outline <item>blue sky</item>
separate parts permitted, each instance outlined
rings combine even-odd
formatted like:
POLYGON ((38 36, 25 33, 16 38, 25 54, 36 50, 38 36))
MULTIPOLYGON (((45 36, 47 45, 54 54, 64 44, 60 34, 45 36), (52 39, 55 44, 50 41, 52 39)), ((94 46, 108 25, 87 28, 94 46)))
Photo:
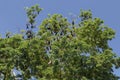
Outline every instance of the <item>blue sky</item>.
MULTIPOLYGON (((98 17, 104 20, 105 24, 106 25, 112 28, 116 31, 116 38, 114 39, 109 43, 110 45, 113 49, 115 53, 117 53, 118 56, 120 56, 120 47, 119 43, 120 37, 120 4, 120 0, 0 0, 0 34, 4 35, 5 33, 5 32, 9 31, 14 33, 18 32, 17 33, 22 29, 25 29, 26 19, 27 19, 26 14, 24 8, 28 6, 28 7, 34 5, 34 4, 38 4, 44 9, 39 16, 39 19, 38 17, 37 21, 39 25, 41 21, 42 20, 48 15, 46 14, 51 14, 58 13, 62 14, 66 17, 70 17, 69 14, 70 13, 72 13, 76 15, 79 15, 80 11, 80 9, 86 10, 91 9, 92 12, 94 17, 98 17)), ((115 70, 115 74, 116 74, 120 76, 120 70, 115 70)))

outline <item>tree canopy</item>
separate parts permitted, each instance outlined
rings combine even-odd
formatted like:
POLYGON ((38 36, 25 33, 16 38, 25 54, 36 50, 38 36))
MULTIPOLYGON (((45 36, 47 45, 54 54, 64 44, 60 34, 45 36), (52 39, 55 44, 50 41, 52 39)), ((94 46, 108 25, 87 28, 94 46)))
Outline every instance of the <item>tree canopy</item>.
POLYGON ((36 28, 35 22, 36 18, 40 13, 43 9, 36 5, 29 8, 26 8, 27 18, 28 16, 28 22, 26 25, 26 30, 19 34, 10 35, 10 33, 6 33, 6 38, 0 38, 0 72, 4 74, 5 76, 5 80, 13 80, 13 76, 11 76, 11 70, 16 67, 16 68, 22 72, 24 80, 28 80, 31 76, 35 76, 38 80, 118 80, 120 76, 116 76, 113 72, 113 67, 117 68, 116 69, 120 67, 120 58, 116 56, 112 49, 109 45, 108 42, 112 40, 115 36, 115 31, 111 28, 105 25, 103 20, 99 18, 95 18, 92 16, 92 12, 89 10, 81 10, 81 12, 79 16, 78 17, 78 23, 73 20, 70 22, 67 18, 60 14, 47 15, 49 16, 43 20, 39 26, 39 30, 36 34, 33 29, 36 28))

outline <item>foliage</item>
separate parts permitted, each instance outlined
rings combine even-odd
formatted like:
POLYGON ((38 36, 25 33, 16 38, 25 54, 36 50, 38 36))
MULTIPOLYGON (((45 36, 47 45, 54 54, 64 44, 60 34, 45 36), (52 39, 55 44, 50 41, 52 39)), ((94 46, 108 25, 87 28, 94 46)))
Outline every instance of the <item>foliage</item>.
POLYGON ((11 70, 15 67, 16 67, 22 71, 24 79, 26 80, 31 77, 29 76, 34 76, 38 78, 40 80, 118 80, 118 76, 116 76, 113 72, 113 67, 119 68, 120 66, 120 58, 115 56, 117 55, 112 51, 112 48, 108 45, 108 41, 112 40, 115 36, 115 31, 108 27, 104 25, 104 21, 99 18, 93 18, 92 15, 91 11, 81 11, 81 13, 79 17, 81 20, 78 24, 73 24, 68 21, 68 19, 59 14, 57 14, 49 15, 48 18, 44 19, 40 25, 39 28, 40 28, 37 34, 38 35, 31 36, 33 31, 32 30, 30 34, 26 33, 31 30, 35 24, 35 19, 39 13, 39 12, 43 9, 36 5, 26 9, 28 18, 27 30, 25 35, 20 34, 16 34, 9 37, 10 33, 6 33, 6 38, 0 38, 0 71, 5 74, 5 80, 9 80, 11 76, 11 70), (27 36, 26 38, 22 37, 26 35, 27 36))
POLYGON ((31 7, 30 8, 26 7, 26 11, 28 19, 28 23, 26 25, 26 30, 27 28, 26 34, 27 38, 33 38, 35 36, 33 30, 32 29, 36 27, 35 23, 36 25, 35 20, 36 18, 42 10, 43 9, 38 7, 40 6, 36 4, 37 5, 35 5, 31 7))

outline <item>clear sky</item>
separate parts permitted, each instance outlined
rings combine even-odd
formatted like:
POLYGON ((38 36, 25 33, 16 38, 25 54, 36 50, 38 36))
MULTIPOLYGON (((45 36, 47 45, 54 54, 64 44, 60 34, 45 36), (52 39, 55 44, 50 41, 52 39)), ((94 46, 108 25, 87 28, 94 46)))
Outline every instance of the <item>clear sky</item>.
MULTIPOLYGON (((27 19, 26 14, 24 8, 28 6, 28 7, 34 5, 34 4, 38 4, 44 9, 41 13, 37 21, 39 25, 41 21, 42 20, 48 15, 46 14, 51 14, 58 13, 62 14, 66 17, 69 17, 69 13, 72 13, 76 15, 79 15, 80 11, 80 9, 86 10, 91 9, 92 12, 94 17, 98 17, 104 20, 105 24, 106 25, 112 28, 116 31, 116 38, 114 39, 109 43, 110 45, 113 49, 115 53, 117 53, 118 56, 120 56, 120 42, 119 44, 120 38, 120 0, 0 0, 0 34, 4 35, 5 33, 5 32, 9 31, 14 33, 16 32, 18 33, 21 29, 25 29, 26 19, 27 19)), ((119 75, 120 77, 120 70, 115 70, 115 74, 119 75)))

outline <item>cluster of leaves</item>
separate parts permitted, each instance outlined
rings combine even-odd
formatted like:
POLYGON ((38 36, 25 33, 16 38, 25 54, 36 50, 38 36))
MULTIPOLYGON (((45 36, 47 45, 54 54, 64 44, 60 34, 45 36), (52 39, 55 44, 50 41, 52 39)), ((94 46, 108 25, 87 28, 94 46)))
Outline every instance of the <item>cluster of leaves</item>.
MULTIPOLYGON (((113 39, 115 35, 115 31, 114 31, 110 28, 104 25, 104 21, 99 18, 92 18, 92 14, 91 11, 81 11, 81 15, 78 17, 82 19, 79 22, 79 24, 73 24, 71 23, 65 18, 62 15, 58 14, 49 15, 48 18, 44 19, 40 25, 40 28, 37 34, 38 35, 34 35, 35 37, 24 39, 22 34, 17 34, 10 37, 7 36, 6 38, 0 38, 0 69, 5 75, 5 80, 9 80, 11 75, 10 72, 15 66, 19 68, 22 72, 24 76, 24 79, 27 80, 32 75, 36 76, 39 80, 118 80, 118 76, 116 76, 113 72, 113 67, 116 66, 116 68, 120 68, 120 58, 116 56, 108 44, 108 41, 113 39), (32 71, 29 70, 30 67, 32 71)), ((29 18, 29 22, 32 27, 34 22, 34 21, 37 16, 41 10, 42 9, 37 6, 32 7, 27 9, 27 14, 29 18)))
POLYGON ((39 5, 34 5, 36 6, 33 6, 30 8, 27 7, 26 10, 28 19, 28 23, 26 25, 27 32, 26 33, 27 38, 31 38, 35 37, 34 32, 31 30, 33 29, 37 26, 36 25, 35 21, 36 22, 35 20, 36 18, 42 10, 42 8, 39 8, 39 5))

